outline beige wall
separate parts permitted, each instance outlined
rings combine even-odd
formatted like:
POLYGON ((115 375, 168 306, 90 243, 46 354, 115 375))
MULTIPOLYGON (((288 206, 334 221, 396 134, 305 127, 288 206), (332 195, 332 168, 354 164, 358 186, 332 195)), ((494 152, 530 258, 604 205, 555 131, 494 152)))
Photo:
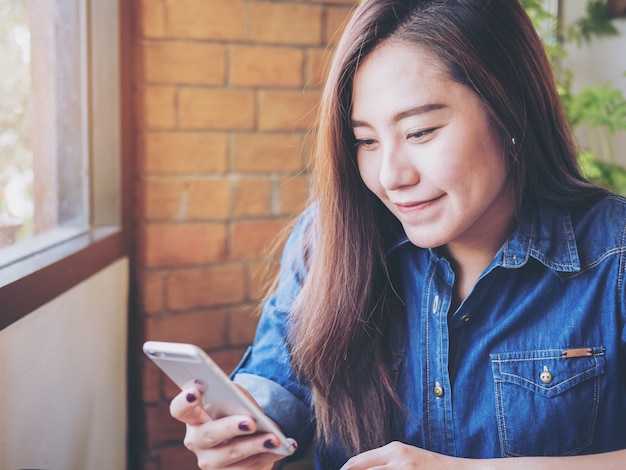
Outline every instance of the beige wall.
POLYGON ((42 307, 0 332, 0 468, 12 470, 30 468, 68 470, 120 470, 126 468, 126 388, 128 259, 121 259, 42 307))

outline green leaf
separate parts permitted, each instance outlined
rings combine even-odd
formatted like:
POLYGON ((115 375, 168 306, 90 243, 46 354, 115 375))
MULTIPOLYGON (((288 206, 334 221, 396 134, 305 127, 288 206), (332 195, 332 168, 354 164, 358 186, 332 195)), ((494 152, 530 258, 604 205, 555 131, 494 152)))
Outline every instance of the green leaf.
POLYGON ((608 8, 606 2, 602 0, 592 0, 587 3, 586 16, 578 20, 575 24, 581 39, 585 42, 590 42, 593 36, 601 37, 614 36, 620 33, 614 26, 608 13, 608 8))
POLYGON ((598 185, 606 188, 618 193, 626 196, 626 168, 618 164, 597 160, 591 152, 582 152, 579 157, 583 174, 593 182, 598 185))

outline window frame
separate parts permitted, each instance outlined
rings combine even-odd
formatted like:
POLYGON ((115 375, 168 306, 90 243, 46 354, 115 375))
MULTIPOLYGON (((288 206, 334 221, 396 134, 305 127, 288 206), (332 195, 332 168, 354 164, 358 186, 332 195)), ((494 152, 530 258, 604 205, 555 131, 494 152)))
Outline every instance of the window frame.
POLYGON ((120 258, 131 255, 131 186, 133 153, 131 60, 132 30, 131 2, 120 0, 105 3, 98 0, 81 0, 85 20, 87 59, 85 70, 88 83, 87 109, 85 127, 88 143, 84 148, 90 161, 89 200, 90 211, 89 226, 84 230, 78 230, 52 243, 34 241, 32 251, 25 255, 19 253, 19 244, 14 246, 15 260, 0 268, 0 330, 14 323, 120 258), (116 63, 108 65, 104 48, 111 44, 111 31, 102 29, 102 14, 108 14, 117 29, 116 46, 111 56, 116 63), (110 113, 102 120, 102 114, 93 112, 96 106, 104 106, 110 113), (113 135, 117 148, 112 159, 109 138, 113 135), (116 104, 111 101, 111 85, 116 96, 116 104), (109 76, 116 67, 117 77, 109 76), (97 132, 103 125, 107 133, 97 132))

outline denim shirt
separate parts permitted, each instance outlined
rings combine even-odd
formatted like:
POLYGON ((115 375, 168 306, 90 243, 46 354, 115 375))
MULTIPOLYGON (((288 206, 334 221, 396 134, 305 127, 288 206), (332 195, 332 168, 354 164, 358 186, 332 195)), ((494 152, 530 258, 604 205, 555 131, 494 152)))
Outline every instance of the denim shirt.
MULTIPOLYGON (((399 265, 401 290, 406 306, 404 327, 396 342, 399 355, 396 391, 406 410, 403 433, 395 438, 405 443, 447 455, 474 458, 529 456, 558 456, 606 452, 626 447, 626 199, 611 195, 589 209, 557 209, 547 206, 523 212, 517 227, 476 282, 472 291, 455 312, 450 312, 455 275, 448 261, 435 250, 417 248, 404 235, 389 242, 388 257, 399 265)), ((264 307, 255 341, 232 376, 251 392, 268 415, 302 446, 311 439, 314 424, 310 409, 310 390, 299 382, 292 368, 287 343, 288 313, 306 275, 303 257, 284 255, 278 288, 264 307)), ((322 470, 338 468, 350 457, 337 445, 316 454, 316 466, 322 470)), ((291 253, 301 244, 302 234, 312 218, 310 212, 300 219, 287 244, 284 253, 291 253)))

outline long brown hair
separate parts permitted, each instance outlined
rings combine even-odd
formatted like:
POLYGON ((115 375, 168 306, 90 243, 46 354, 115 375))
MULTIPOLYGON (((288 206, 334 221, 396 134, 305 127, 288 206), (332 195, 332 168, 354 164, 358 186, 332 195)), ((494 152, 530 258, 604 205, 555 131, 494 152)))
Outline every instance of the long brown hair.
POLYGON ((356 9, 337 46, 320 106, 314 164, 312 201, 316 219, 309 232, 312 254, 308 262, 308 273, 291 315, 291 350, 296 371, 311 387, 319 443, 326 445, 336 438, 349 453, 356 453, 385 444, 394 438, 397 426, 401 425, 401 406, 395 393, 389 368, 390 340, 389 330, 395 320, 394 306, 399 302, 391 281, 383 245, 383 230, 397 222, 362 182, 358 171, 350 121, 353 79, 359 64, 374 48, 390 38, 422 45, 442 63, 450 78, 468 87, 482 99, 507 151, 509 178, 518 209, 523 203, 542 200, 561 205, 577 204, 596 198, 601 192, 582 177, 577 165, 575 146, 559 100, 542 44, 524 10, 516 0, 367 0, 356 9))

